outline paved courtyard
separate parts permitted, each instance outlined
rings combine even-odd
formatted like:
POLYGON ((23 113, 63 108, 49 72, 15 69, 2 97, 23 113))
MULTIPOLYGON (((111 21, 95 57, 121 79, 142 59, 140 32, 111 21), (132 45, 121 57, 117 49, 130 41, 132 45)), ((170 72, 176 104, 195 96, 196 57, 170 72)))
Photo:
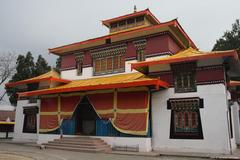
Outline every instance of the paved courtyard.
POLYGON ((44 150, 40 150, 39 148, 35 147, 27 146, 16 144, 11 144, 1 143, 0 141, 0 160, 52 160, 114 160, 165 160, 187 160, 185 159, 192 160, 205 160, 207 159, 199 158, 194 158, 178 157, 168 156, 152 157, 127 155, 108 154, 100 153, 90 153, 76 152, 57 150, 48 149, 44 150))

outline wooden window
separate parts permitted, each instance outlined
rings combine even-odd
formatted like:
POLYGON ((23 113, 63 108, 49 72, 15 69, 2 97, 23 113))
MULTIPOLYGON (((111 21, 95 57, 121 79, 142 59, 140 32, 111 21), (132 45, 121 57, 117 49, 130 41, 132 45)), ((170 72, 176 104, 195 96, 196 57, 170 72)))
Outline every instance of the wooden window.
POLYGON ((145 61, 145 51, 143 50, 137 50, 137 61, 145 61))
POLYGON ((117 27, 117 23, 112 23, 111 26, 111 28, 116 28, 117 27))
POLYGON ((112 71, 113 69, 113 59, 114 58, 111 57, 107 58, 107 69, 108 71, 112 71))
POLYGON ((100 69, 101 66, 101 62, 100 59, 96 59, 95 62, 95 73, 99 73, 101 71, 101 67, 100 69))
POLYGON ((80 60, 79 59, 76 63, 77 73, 78 76, 82 75, 83 66, 83 62, 80 60))
POLYGON ((104 57, 106 58, 96 59, 94 61, 94 75, 107 74, 112 73, 123 72, 125 69, 125 60, 124 55, 119 56, 118 54, 118 56, 104 57))
POLYGON ((119 67, 119 56, 115 56, 113 59, 113 64, 114 70, 118 69, 119 67))
POLYGON ((120 58, 120 68, 125 68, 125 59, 124 55, 121 55, 120 58))
POLYGON ((134 20, 136 19, 132 18, 127 20, 127 24, 132 24, 136 21, 134 20))
POLYGON ((144 16, 140 16, 136 18, 136 22, 140 22, 144 21, 144 16))
POLYGON ((168 109, 171 109, 171 113, 170 136, 171 139, 203 139, 202 129, 199 108, 203 108, 203 100, 198 98, 184 98, 180 99, 172 99, 168 100, 168 109))
POLYGON ((126 25, 126 20, 123 20, 119 22, 119 26, 121 27, 125 25, 126 25))
POLYGON ((182 64, 178 64, 174 65, 171 66, 173 71, 174 81, 175 92, 177 93, 190 92, 196 92, 197 90, 196 83, 195 83, 196 63, 186 63, 182 64))
POLYGON ((106 58, 102 58, 104 59, 101 59, 101 72, 105 72, 106 70, 106 58))
POLYGON ((23 112, 24 114, 24 121, 23 132, 26 133, 36 133, 37 131, 37 118, 38 108, 36 107, 27 107, 29 108, 24 108, 23 112))

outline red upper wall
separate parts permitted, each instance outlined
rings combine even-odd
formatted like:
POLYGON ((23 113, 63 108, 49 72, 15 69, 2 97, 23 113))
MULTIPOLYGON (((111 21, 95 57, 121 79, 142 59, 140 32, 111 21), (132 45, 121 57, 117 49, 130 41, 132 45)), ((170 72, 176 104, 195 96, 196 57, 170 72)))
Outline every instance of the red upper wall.
MULTIPOLYGON (((145 38, 147 39, 146 49, 145 50, 146 57, 151 57, 159 55, 168 53, 170 54, 172 53, 173 54, 177 53, 181 49, 168 33, 160 35, 159 35, 152 37, 145 38)), ((74 54, 70 54, 68 55, 62 56, 61 69, 62 70, 72 69, 76 67, 75 56, 74 54)), ((135 59, 136 59, 136 49, 132 41, 128 41, 127 44, 126 55, 125 53, 126 60, 135 59)), ((92 66, 92 59, 90 51, 86 51, 84 52, 83 67, 88 67, 92 66)), ((125 42, 124 42, 122 43, 127 43, 125 42)))

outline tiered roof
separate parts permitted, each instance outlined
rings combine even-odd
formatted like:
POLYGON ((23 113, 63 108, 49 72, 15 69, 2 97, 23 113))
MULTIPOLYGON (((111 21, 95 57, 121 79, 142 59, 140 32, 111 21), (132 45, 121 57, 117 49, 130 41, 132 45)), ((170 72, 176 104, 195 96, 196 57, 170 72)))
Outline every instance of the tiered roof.
POLYGON ((139 62, 131 64, 131 68, 141 72, 145 71, 149 66, 154 65, 167 64, 183 62, 193 61, 205 59, 218 58, 229 57, 233 57, 234 59, 238 59, 238 55, 236 50, 218 51, 206 52, 200 51, 190 47, 188 49, 181 51, 174 55, 165 57, 162 57, 154 60, 148 61, 139 62))
POLYGON ((70 82, 69 80, 61 79, 59 74, 56 71, 52 70, 48 72, 39 76, 24 80, 16 82, 10 82, 4 85, 7 87, 15 87, 20 85, 24 85, 32 83, 36 83, 44 81, 55 82, 65 83, 69 83, 70 82))
POLYGON ((105 77, 94 78, 79 80, 74 80, 67 84, 53 88, 46 89, 19 93, 19 96, 22 97, 50 94, 60 93, 73 92, 81 91, 102 90, 106 89, 125 88, 143 86, 153 86, 157 88, 158 89, 161 87, 166 88, 168 87, 168 83, 161 80, 157 78, 149 78, 143 74, 141 73, 130 73, 128 74, 123 74, 105 77))

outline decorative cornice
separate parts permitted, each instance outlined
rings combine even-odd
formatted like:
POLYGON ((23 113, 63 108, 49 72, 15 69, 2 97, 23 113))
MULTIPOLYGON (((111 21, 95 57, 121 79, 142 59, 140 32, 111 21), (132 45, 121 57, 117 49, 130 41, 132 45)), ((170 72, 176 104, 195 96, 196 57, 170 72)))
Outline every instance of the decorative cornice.
POLYGON ((75 56, 75 60, 78 62, 83 62, 84 54, 84 52, 79 52, 74 54, 75 56))
POLYGON ((133 41, 133 43, 135 46, 137 51, 141 50, 145 50, 146 46, 146 41, 147 43, 146 39, 143 39, 139 40, 133 41))
POLYGON ((90 52, 93 58, 98 58, 111 56, 116 55, 120 55, 125 54, 127 47, 127 45, 125 44, 119 44, 121 45, 116 45, 102 48, 93 50, 90 50, 90 52))

